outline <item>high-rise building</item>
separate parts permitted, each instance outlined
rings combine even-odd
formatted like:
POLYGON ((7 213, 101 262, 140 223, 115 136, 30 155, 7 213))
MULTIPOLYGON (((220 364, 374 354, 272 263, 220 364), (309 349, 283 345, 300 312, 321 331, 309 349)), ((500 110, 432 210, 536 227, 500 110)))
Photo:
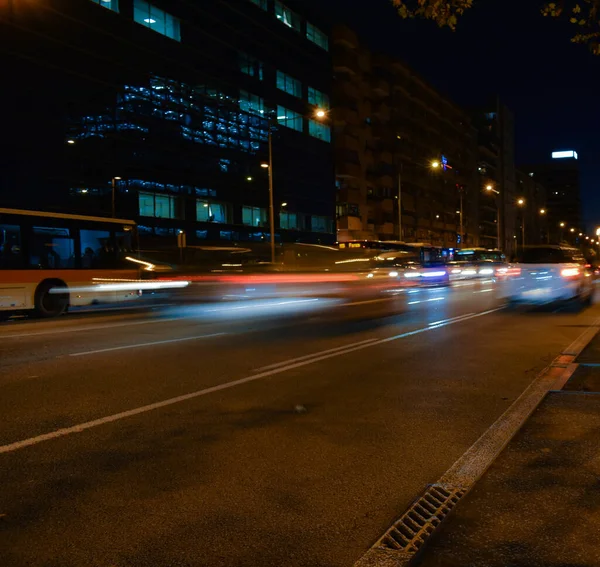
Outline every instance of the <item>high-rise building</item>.
POLYGON ((479 139, 478 144, 479 149, 477 170, 480 177, 479 214, 480 245, 486 247, 499 247, 508 254, 514 252, 517 227, 517 195, 515 179, 515 142, 514 119, 512 112, 497 98, 483 108, 473 112, 473 120, 478 130, 479 139))
POLYGON ((11 87, 0 89, 0 100, 4 113, 0 152, 0 201, 3 205, 85 211, 111 215, 114 190, 115 215, 137 219, 141 235, 172 245, 178 230, 186 230, 188 245, 215 240, 261 241, 269 238, 268 131, 272 131, 273 184, 275 221, 281 240, 334 241, 335 182, 330 122, 327 111, 331 97, 330 27, 299 0, 257 0, 189 2, 178 0, 81 0, 74 2, 51 0, 42 3, 10 2, 0 4, 1 63, 4 77, 11 87))
POLYGON ((477 198, 480 189, 476 169, 476 132, 467 113, 439 93, 401 61, 395 58, 373 53, 360 42, 356 34, 346 26, 334 26, 332 51, 334 74, 333 103, 335 159, 336 168, 338 240, 361 238, 428 242, 449 247, 478 244, 477 198))
POLYGON ((581 204, 578 157, 577 152, 573 150, 552 151, 550 162, 543 164, 522 166, 524 170, 546 187, 548 213, 547 214, 550 239, 555 242, 565 239, 571 239, 571 234, 577 234, 584 229, 581 214, 581 204))
POLYGON ((517 194, 516 198, 517 206, 517 239, 520 245, 523 237, 523 226, 525 233, 525 244, 542 244, 550 242, 549 231, 549 223, 547 197, 545 188, 537 177, 530 175, 530 172, 516 170, 516 180, 517 194), (522 204, 518 203, 522 200, 522 204))

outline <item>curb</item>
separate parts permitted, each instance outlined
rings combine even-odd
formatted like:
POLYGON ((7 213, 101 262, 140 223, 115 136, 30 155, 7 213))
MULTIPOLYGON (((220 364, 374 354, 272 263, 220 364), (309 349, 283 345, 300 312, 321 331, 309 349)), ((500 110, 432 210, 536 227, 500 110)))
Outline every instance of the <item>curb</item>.
POLYGON ((544 370, 543 369, 515 401, 443 475, 438 481, 430 485, 392 525, 378 541, 355 563, 353 567, 409 567, 425 548, 427 543, 458 503, 470 491, 531 415, 550 391, 561 389, 578 367, 575 359, 599 332, 600 318, 598 318, 544 370))

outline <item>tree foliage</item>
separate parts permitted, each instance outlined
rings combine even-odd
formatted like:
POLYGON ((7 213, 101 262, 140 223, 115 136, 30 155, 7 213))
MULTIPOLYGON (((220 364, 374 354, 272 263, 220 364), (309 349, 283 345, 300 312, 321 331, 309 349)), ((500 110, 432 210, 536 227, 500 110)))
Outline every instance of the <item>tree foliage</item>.
MULTIPOLYGON (((586 45, 594 55, 600 55, 600 21, 599 16, 600 0, 559 0, 555 2, 547 2, 542 5, 541 12, 543 16, 567 20, 574 27, 571 42, 586 45)), ((440 27, 447 27, 455 31, 460 16, 473 5, 473 0, 390 0, 402 18, 425 18, 433 21, 440 27)))

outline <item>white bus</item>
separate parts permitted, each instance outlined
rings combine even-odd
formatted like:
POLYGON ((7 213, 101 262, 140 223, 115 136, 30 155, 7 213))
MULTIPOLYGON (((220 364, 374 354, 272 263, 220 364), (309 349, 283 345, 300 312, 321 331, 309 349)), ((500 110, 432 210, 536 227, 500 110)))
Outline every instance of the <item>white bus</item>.
POLYGON ((66 311, 68 307, 103 302, 123 301, 138 298, 144 285, 140 281, 143 271, 151 268, 152 264, 138 260, 135 251, 137 247, 136 224, 131 220, 13 209, 0 208, 0 311, 34 310, 38 316, 45 317, 57 316, 66 311))

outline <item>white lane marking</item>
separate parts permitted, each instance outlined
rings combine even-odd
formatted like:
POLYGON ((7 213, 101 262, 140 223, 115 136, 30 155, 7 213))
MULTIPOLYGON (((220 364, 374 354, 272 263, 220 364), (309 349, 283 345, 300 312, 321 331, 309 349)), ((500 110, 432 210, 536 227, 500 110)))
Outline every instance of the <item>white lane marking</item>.
POLYGON ((379 339, 374 338, 370 339, 326 350, 316 352, 306 355, 286 360, 261 367, 257 368, 256 371, 260 372, 281 366, 284 366, 291 363, 315 357, 334 352, 345 350, 352 347, 377 341, 379 339))
POLYGON ((440 324, 445 323, 459 319, 463 318, 467 316, 473 315, 476 313, 468 313, 462 315, 450 318, 432 322, 427 325, 432 326, 436 326, 440 324))
POLYGON ((7 335, 0 334, 0 339, 11 338, 19 338, 58 334, 82 332, 130 326, 148 324, 177 321, 182 319, 180 318, 163 318, 161 319, 154 319, 146 321, 138 321, 98 325, 92 325, 80 327, 73 327, 61 329, 55 329, 44 331, 7 335))
POLYGON ((128 345, 107 348, 69 354, 70 357, 75 357, 121 350, 151 346, 172 343, 209 338, 224 335, 228 333, 222 332, 218 333, 187 337, 143 343, 139 343, 128 345))
POLYGON ((47 433, 8 444, 0 447, 0 454, 11 452, 46 441, 87 430, 102 425, 193 399, 255 381, 314 363, 371 347, 429 331, 492 313, 503 308, 496 308, 434 326, 430 326, 357 346, 340 351, 317 356, 304 361, 300 361, 242 378, 190 393, 122 412, 47 433))

